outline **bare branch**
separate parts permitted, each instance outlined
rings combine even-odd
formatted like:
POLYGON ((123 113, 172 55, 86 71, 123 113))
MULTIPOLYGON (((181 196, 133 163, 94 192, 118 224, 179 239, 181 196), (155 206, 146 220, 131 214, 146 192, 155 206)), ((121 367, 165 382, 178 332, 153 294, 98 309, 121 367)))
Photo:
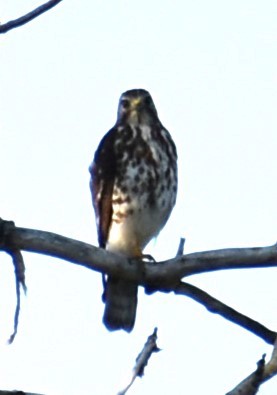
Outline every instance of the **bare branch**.
POLYGON ((99 248, 86 243, 52 233, 43 231, 16 227, 11 225, 14 222, 0 220, 0 250, 6 251, 17 250, 32 252, 48 255, 68 261, 85 267, 103 273, 114 274, 118 276, 120 275, 137 280, 137 274, 135 268, 137 266, 135 260, 133 266, 128 260, 99 248), (126 274, 126 266, 131 270, 127 270, 126 274))
POLYGON ((0 25, 0 34, 5 33, 12 29, 19 27, 29 22, 57 5, 57 4, 61 2, 63 0, 51 0, 46 3, 38 7, 32 11, 21 17, 14 20, 12 20, 4 24, 0 25))
POLYGON ((228 320, 240 326, 253 333, 261 338, 266 342, 272 345, 276 341, 277 333, 267 328, 258 322, 244 315, 215 298, 211 296, 207 293, 193 285, 183 282, 178 285, 174 288, 174 293, 178 295, 184 295, 189 297, 201 304, 209 311, 213 313, 218 314, 228 320))
POLYGON ((143 376, 145 367, 146 367, 151 356, 154 352, 159 352, 160 350, 157 346, 157 328, 155 328, 153 334, 150 335, 147 340, 142 350, 136 359, 136 364, 133 370, 133 374, 130 382, 125 389, 119 392, 118 395, 125 395, 134 382, 137 377, 141 377, 143 376))
POLYGON ((197 273, 227 269, 272 267, 277 265, 277 246, 253 248, 230 249, 192 253, 163 262, 147 262, 135 259, 127 259, 107 251, 82 242, 64 237, 53 233, 36 230, 15 227, 12 222, 0 220, 0 250, 9 252, 10 250, 35 252, 56 257, 85 267, 99 272, 133 281, 151 291, 172 292, 190 297, 203 305, 209 310, 218 314, 250 331, 272 345, 277 334, 257 322, 227 306, 198 288, 186 283, 179 283, 182 277, 197 273))
POLYGON ((277 266, 277 245, 265 247, 224 249, 192 253, 161 262, 143 262, 144 270, 141 270, 141 262, 133 259, 125 259, 105 250, 98 248, 86 243, 48 232, 17 227, 6 229, 10 221, 1 220, 0 225, 0 250, 14 249, 50 255, 100 272, 120 276, 127 279, 136 281, 141 285, 151 284, 158 287, 174 285, 178 284, 181 278, 195 274, 220 270, 250 268, 265 268, 277 266), (1 228, 3 229, 1 239, 1 228))
POLYGON ((234 269, 264 268, 269 267, 277 267, 277 243, 276 245, 265 247, 241 248, 233 248, 199 252, 187 254, 161 263, 163 267, 162 271, 167 271, 169 267, 173 272, 172 276, 180 278, 196 274, 221 270, 234 269))

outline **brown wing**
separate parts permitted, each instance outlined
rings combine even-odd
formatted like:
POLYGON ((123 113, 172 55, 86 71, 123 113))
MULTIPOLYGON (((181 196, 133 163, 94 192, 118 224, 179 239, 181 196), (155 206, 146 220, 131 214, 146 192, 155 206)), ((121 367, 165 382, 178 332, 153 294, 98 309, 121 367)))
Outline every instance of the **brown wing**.
POLYGON ((116 172, 116 160, 114 150, 114 141, 117 130, 116 127, 108 132, 102 139, 96 152, 95 153, 94 160, 89 169, 91 176, 90 186, 92 197, 92 201, 95 212, 97 226, 99 247, 105 248, 108 236, 112 215, 112 198, 114 183, 116 172))

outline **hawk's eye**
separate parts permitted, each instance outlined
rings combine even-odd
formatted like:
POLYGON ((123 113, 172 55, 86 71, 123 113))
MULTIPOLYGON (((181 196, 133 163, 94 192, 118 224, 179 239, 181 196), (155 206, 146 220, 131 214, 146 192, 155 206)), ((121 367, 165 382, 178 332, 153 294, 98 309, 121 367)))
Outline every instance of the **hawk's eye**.
POLYGON ((121 103, 122 108, 127 109, 130 107, 130 103, 129 100, 125 99, 123 99, 122 98, 121 103))

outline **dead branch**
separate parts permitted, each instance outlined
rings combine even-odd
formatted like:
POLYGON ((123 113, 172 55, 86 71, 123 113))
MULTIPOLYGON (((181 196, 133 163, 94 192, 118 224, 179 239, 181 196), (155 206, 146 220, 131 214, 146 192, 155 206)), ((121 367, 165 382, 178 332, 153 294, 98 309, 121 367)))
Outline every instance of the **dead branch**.
POLYGON ((227 306, 198 288, 186 283, 179 283, 183 277, 198 273, 228 269, 273 267, 277 265, 277 246, 253 248, 228 249, 200 252, 179 256, 165 262, 143 262, 139 260, 123 258, 104 250, 85 243, 52 233, 42 231, 16 227, 13 222, 0 220, 0 250, 7 251, 28 251, 53 256, 85 267, 103 273, 135 281, 146 289, 164 292, 173 292, 187 296, 202 304, 209 310, 218 314, 250 331, 270 344, 274 344, 277 334, 259 323, 227 306))
POLYGON ((265 354, 263 355, 261 360, 257 362, 257 369, 240 383, 231 391, 225 395, 254 395, 258 392, 260 385, 271 378, 277 374, 277 340, 276 340, 270 361, 267 363, 265 363, 265 354))
POLYGON ((172 271, 172 264, 174 267, 173 272, 174 270, 173 276, 180 278, 196 274, 221 270, 236 269, 243 269, 273 267, 277 266, 277 244, 266 247, 240 248, 233 248, 191 253, 164 262, 160 262, 163 266, 163 270, 167 271, 169 267, 172 271))
POLYGON ((143 262, 144 270, 141 270, 141 262, 133 259, 125 259, 107 251, 83 242, 45 231, 22 228, 14 226, 12 221, 7 221, 1 220, 0 225, 0 250, 6 251, 12 249, 38 253, 48 255, 68 261, 102 273, 105 273, 136 281, 143 286, 148 284, 160 286, 168 286, 178 284, 183 277, 206 272, 231 269, 262 268, 277 267, 277 244, 266 247, 240 248, 224 249, 192 253, 176 257, 167 261, 155 262, 143 262))
POLYGON ((26 14, 25 15, 14 20, 12 20, 4 24, 0 25, 0 34, 2 33, 6 33, 10 30, 21 26, 29 22, 47 11, 54 7, 63 0, 51 0, 46 3, 38 7, 32 11, 26 14))

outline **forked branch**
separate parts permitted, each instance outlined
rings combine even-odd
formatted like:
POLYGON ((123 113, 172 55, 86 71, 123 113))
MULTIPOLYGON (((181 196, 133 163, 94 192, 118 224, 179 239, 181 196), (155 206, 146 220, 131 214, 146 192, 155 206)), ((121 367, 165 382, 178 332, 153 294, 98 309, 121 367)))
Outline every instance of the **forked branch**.
POLYGON ((275 344, 277 333, 267 328, 258 322, 238 312, 195 286, 180 281, 184 277, 199 273, 227 269, 272 267, 277 266, 277 246, 253 248, 227 249, 194 253, 176 257, 170 260, 162 262, 143 262, 120 257, 104 250, 85 243, 52 233, 42 231, 16 227, 13 222, 0 220, 0 249, 7 252, 14 251, 26 251, 49 255, 74 263, 99 272, 135 281, 147 290, 155 291, 168 292, 187 296, 204 305, 208 310, 218 314, 232 322, 245 328, 261 338, 269 344, 275 344))
POLYGON ((53 233, 43 231, 17 227, 10 221, 0 220, 0 249, 4 250, 13 249, 49 255, 74 263, 99 272, 122 277, 127 279, 136 281, 141 285, 155 284, 158 286, 165 286, 176 285, 182 278, 196 274, 221 270, 233 269, 262 268, 277 267, 277 244, 268 247, 238 248, 216 250, 192 253, 176 257, 167 261, 157 262, 144 262, 144 271, 141 270, 141 261, 125 259, 107 251, 83 242, 69 238, 53 233))

